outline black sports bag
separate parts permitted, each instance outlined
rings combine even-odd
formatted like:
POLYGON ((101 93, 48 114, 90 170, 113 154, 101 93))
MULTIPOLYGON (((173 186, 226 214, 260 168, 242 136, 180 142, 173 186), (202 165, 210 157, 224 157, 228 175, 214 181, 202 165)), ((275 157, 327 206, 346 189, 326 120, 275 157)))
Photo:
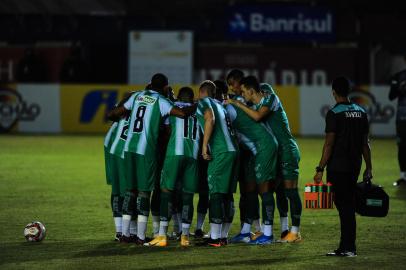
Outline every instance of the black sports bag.
POLYGON ((387 216, 389 208, 389 197, 386 193, 381 186, 375 185, 369 181, 365 181, 357 184, 356 191, 356 212, 362 216, 377 217, 383 217, 387 216))

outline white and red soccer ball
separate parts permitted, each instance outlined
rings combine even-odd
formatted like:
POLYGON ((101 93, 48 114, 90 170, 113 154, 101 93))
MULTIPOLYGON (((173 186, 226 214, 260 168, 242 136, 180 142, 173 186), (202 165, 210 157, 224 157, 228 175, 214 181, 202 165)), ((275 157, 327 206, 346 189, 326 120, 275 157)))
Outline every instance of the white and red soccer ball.
POLYGON ((32 242, 38 242, 42 241, 45 237, 46 235, 46 231, 45 227, 42 223, 38 221, 34 221, 26 225, 24 229, 24 235, 27 241, 32 242))

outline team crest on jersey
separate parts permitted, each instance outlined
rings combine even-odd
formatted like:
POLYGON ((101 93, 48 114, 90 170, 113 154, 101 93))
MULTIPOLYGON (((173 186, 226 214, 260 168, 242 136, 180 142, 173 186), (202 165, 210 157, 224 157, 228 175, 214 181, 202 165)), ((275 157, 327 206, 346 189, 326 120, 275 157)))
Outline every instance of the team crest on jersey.
POLYGON ((137 101, 140 102, 141 102, 151 105, 155 103, 157 99, 153 97, 149 96, 139 96, 138 98, 137 96, 137 101))

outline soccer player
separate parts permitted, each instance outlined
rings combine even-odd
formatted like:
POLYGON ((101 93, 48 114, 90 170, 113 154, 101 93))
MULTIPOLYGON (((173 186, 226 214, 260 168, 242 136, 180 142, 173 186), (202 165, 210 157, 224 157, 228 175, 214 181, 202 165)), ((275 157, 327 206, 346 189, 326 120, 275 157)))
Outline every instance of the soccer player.
POLYGON ((208 167, 208 182, 210 199, 209 203, 210 237, 204 244, 216 247, 226 244, 226 240, 234 214, 233 195, 236 188, 236 177, 238 148, 235 135, 230 124, 227 113, 221 103, 214 99, 216 88, 215 84, 211 81, 204 81, 200 86, 198 107, 196 115, 203 129, 202 155, 205 160, 209 160, 208 167))
MULTIPOLYGON (((109 113, 109 119, 114 121, 131 112, 127 138, 124 151, 127 164, 127 171, 126 175, 127 185, 127 192, 124 200, 125 204, 132 205, 136 199, 138 217, 137 226, 137 244, 145 244, 145 236, 150 208, 150 195, 158 176, 158 150, 157 145, 160 125, 163 118, 168 115, 172 115, 180 117, 185 117, 191 114, 196 108, 192 106, 183 109, 173 106, 172 102, 163 96, 165 90, 168 86, 168 80, 165 75, 158 73, 153 76, 151 80, 151 88, 154 90, 146 90, 134 93, 124 105, 116 108, 109 113), (138 198, 131 190, 138 189, 138 198)), ((125 223, 129 221, 123 219, 123 228, 125 223)))
POLYGON ((273 236, 272 229, 275 203, 273 195, 275 188, 275 183, 277 168, 277 161, 278 143, 271 130, 267 129, 264 124, 256 122, 251 118, 241 109, 234 105, 227 105, 226 108, 232 124, 236 131, 240 140, 252 153, 252 160, 246 160, 247 165, 254 174, 254 180, 250 177, 245 179, 244 187, 246 200, 246 216, 240 233, 232 239, 232 242, 248 242, 252 244, 269 244, 273 242, 273 236), (256 201, 258 200, 257 187, 262 200, 262 211, 264 227, 263 230, 263 235, 251 240, 251 225, 255 217, 255 213, 258 211, 256 201))
POLYGON ((104 148, 105 168, 106 178, 107 184, 112 186, 111 199, 111 207, 113 214, 113 218, 115 226, 116 233, 115 237, 115 241, 119 241, 122 234, 122 227, 121 210, 122 204, 119 203, 120 199, 120 195, 115 187, 117 186, 112 183, 115 183, 115 179, 112 175, 112 163, 113 163, 111 155, 109 152, 113 139, 112 139, 117 132, 117 128, 118 124, 117 122, 113 122, 108 131, 105 137, 104 142, 104 148))
MULTIPOLYGON (((175 192, 181 192, 182 204, 182 225, 181 246, 190 246, 189 237, 190 226, 193 216, 193 194, 197 192, 198 182, 198 158, 200 134, 200 128, 195 115, 192 115, 187 118, 183 119, 172 116, 169 117, 167 122, 170 126, 171 134, 167 148, 166 155, 161 175, 161 192, 160 215, 160 222, 159 235, 147 244, 150 246, 167 246, 167 234, 169 222, 170 221, 173 196, 175 192)), ((184 87, 179 90, 178 101, 174 104, 179 107, 185 107, 192 106, 194 95, 192 88, 184 87)))
MULTIPOLYGON (((128 116, 123 116, 118 122, 114 122, 110 128, 105 138, 105 149, 106 171, 107 175, 110 180, 112 187, 112 191, 111 202, 116 230, 116 240, 120 240, 122 242, 134 242, 136 233, 136 224, 135 220, 131 220, 130 227, 126 227, 122 228, 122 214, 123 199, 126 191, 124 151, 123 152, 126 139, 126 132, 128 128, 128 116)), ((128 100, 131 94, 129 92, 117 106, 121 105, 128 100)))
POLYGON ((300 153, 296 142, 290 131, 288 119, 279 99, 275 94, 271 94, 267 95, 260 91, 258 80, 253 76, 249 76, 242 79, 241 84, 243 97, 254 104, 254 108, 249 107, 239 101, 231 100, 231 102, 248 114, 254 121, 261 121, 272 130, 279 143, 279 157, 281 168, 280 168, 283 179, 285 194, 289 201, 290 205, 292 224, 291 230, 280 240, 283 242, 296 242, 301 240, 301 236, 299 230, 302 207, 301 200, 297 189, 298 181, 300 153))

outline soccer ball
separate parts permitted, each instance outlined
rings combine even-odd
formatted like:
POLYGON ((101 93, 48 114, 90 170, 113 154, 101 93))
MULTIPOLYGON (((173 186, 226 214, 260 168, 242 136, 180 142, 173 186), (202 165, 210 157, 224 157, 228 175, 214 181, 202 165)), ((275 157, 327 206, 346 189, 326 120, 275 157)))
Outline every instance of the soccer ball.
POLYGON ((46 235, 46 231, 45 227, 42 223, 38 221, 34 221, 34 222, 27 224, 24 229, 24 235, 27 241, 32 242, 38 242, 42 241, 45 237, 46 235))

